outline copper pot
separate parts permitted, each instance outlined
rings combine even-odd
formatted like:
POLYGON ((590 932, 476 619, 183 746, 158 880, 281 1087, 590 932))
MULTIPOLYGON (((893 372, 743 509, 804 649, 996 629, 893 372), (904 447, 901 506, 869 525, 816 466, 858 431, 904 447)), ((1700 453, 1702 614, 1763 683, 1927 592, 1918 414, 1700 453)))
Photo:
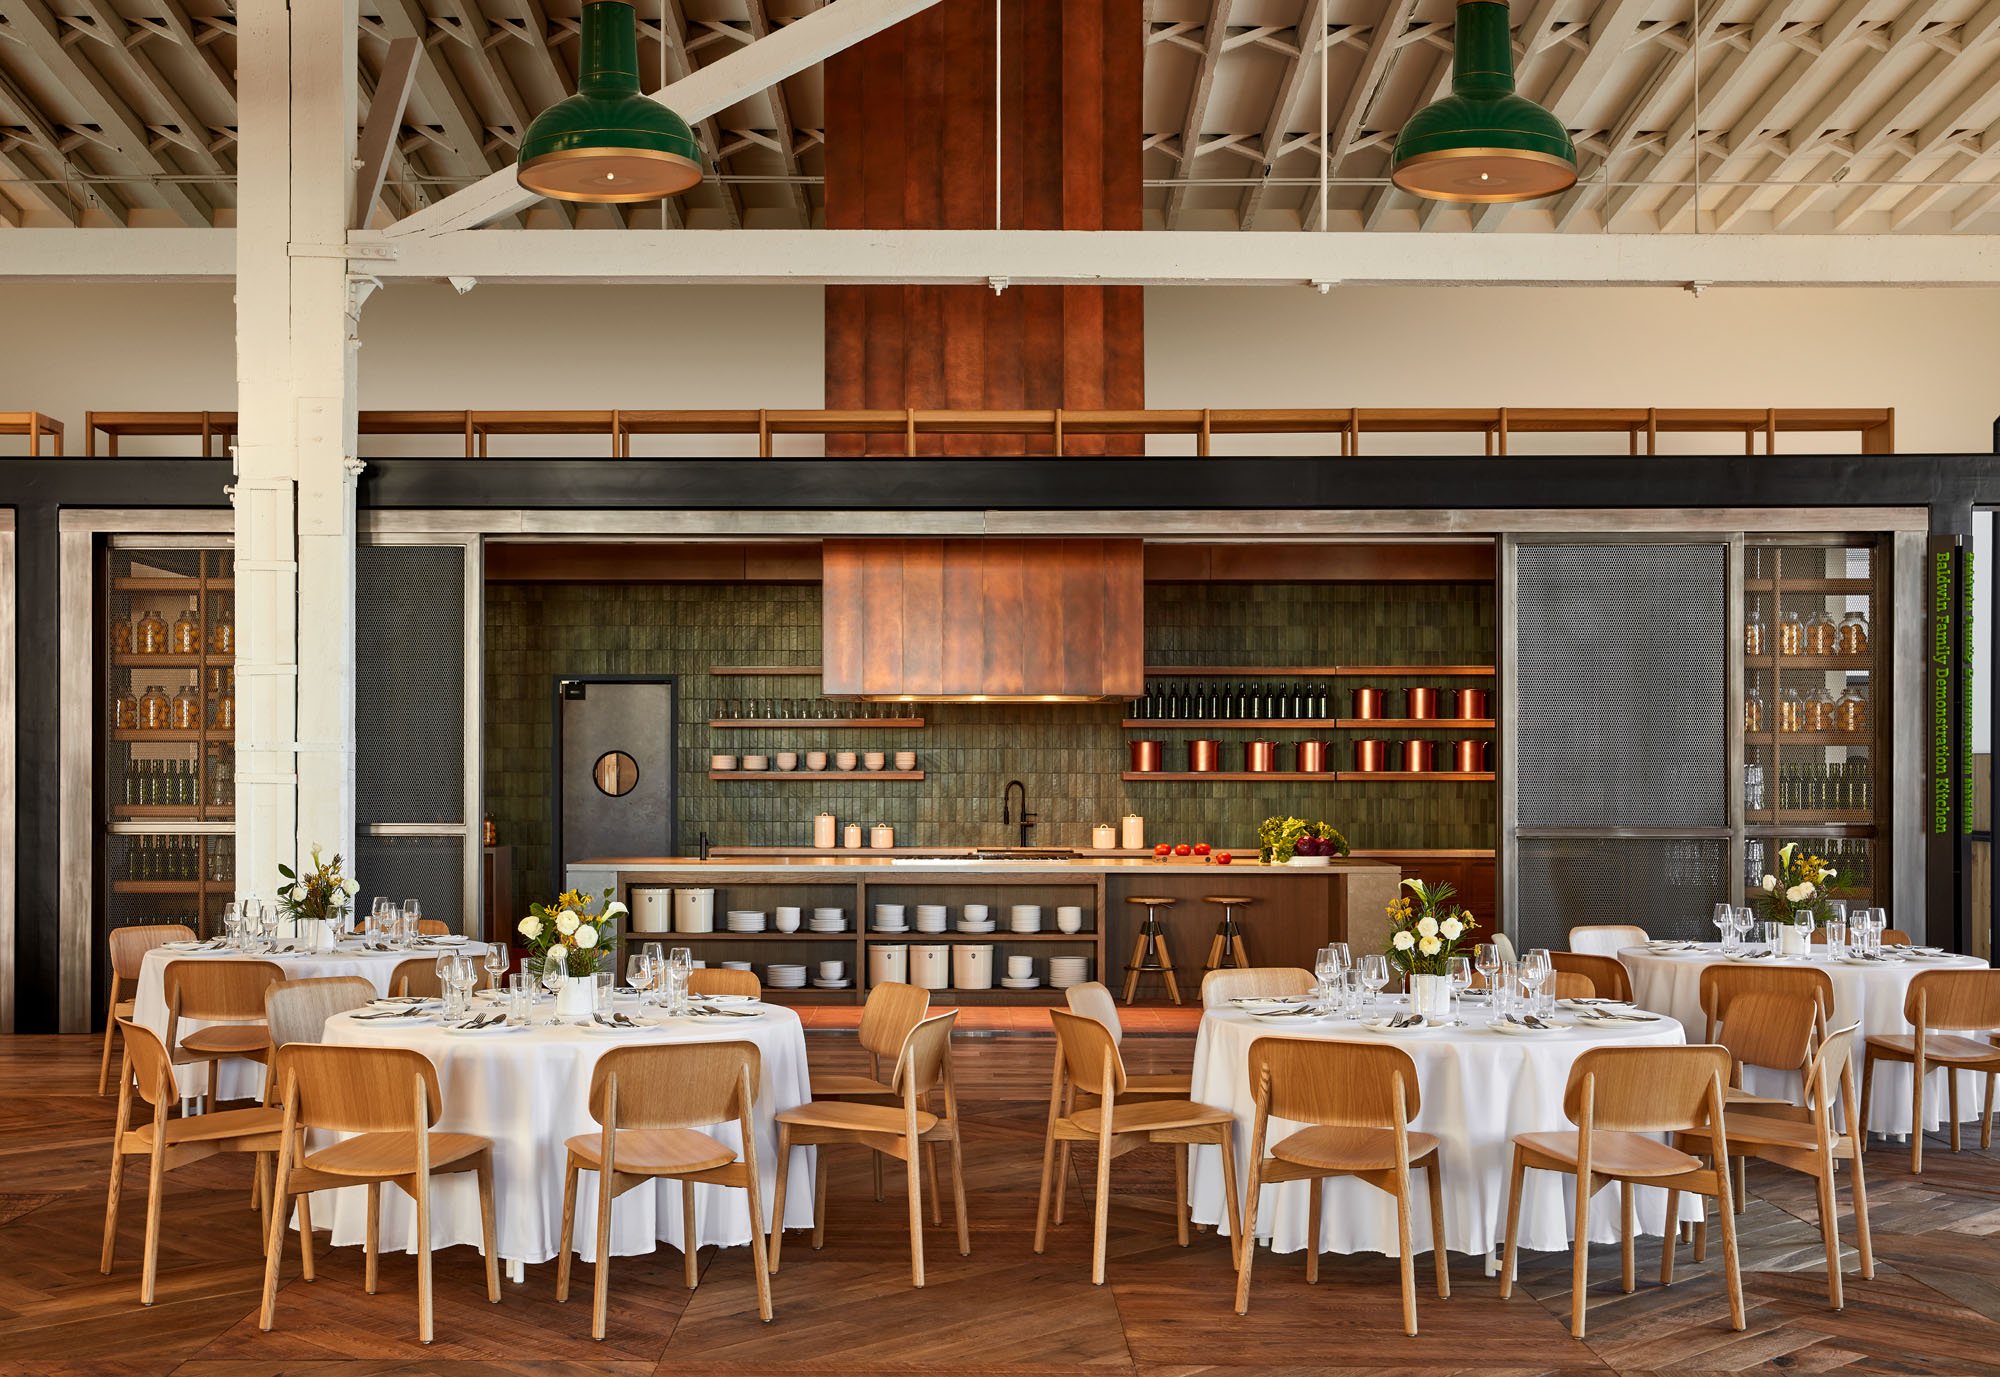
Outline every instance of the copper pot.
POLYGON ((1274 772, 1277 768, 1277 743, 1269 740, 1254 740, 1245 743, 1245 770, 1249 772, 1262 773, 1274 772))
POLYGON ((1386 772, 1389 768, 1389 742, 1379 739, 1362 739, 1354 742, 1354 767, 1357 772, 1368 773, 1386 772))
POLYGON ((1452 748, 1452 771, 1459 773, 1485 773, 1489 768, 1490 742, 1482 739, 1462 739, 1454 742, 1452 748))
POLYGON ((1352 716, 1357 719, 1378 719, 1387 716, 1386 691, 1375 688, 1356 688, 1352 695, 1352 716))
POLYGON ((1459 721, 1491 720, 1489 691, 1482 689, 1461 688, 1453 691, 1452 717, 1459 721))
POLYGON ((1304 740, 1296 744, 1296 770, 1301 773, 1319 773, 1327 771, 1331 766, 1330 751, 1331 743, 1323 740, 1304 740))
POLYGON ((1411 773, 1435 772, 1437 766, 1437 742, 1430 740, 1411 739, 1404 743, 1403 771, 1411 773))
POLYGON ((1412 687, 1406 690, 1407 718, 1415 720, 1432 719, 1439 717, 1440 703, 1439 690, 1433 687, 1412 687))
POLYGON ((1134 740, 1129 743, 1129 767, 1132 772, 1154 773, 1164 770, 1164 743, 1156 739, 1134 740))
POLYGON ((1217 772, 1220 768, 1221 741, 1214 739, 1195 739, 1188 742, 1189 768, 1191 772, 1217 772))

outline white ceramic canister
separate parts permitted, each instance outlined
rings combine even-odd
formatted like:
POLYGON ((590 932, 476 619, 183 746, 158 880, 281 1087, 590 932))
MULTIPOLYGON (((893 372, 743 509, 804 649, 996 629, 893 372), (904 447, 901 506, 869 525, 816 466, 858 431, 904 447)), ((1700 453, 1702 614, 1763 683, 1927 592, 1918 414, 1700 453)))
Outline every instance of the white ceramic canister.
POLYGON ((953 987, 963 990, 985 990, 992 988, 994 946, 986 944, 961 944, 953 948, 953 987))
POLYGON ((714 912, 715 890, 711 888, 696 889, 678 889, 674 890, 674 931, 681 933, 711 933, 714 929, 714 912))
POLYGON ((893 826, 883 823, 876 823, 870 830, 869 846, 874 849, 892 849, 895 845, 895 834, 893 826))
POLYGON ((820 849, 832 849, 836 846, 838 828, 837 821, 834 814, 823 812, 815 815, 813 823, 813 847, 820 849))
POLYGON ((949 988, 951 983, 950 946, 942 944, 920 944, 911 946, 909 955, 910 975, 909 983, 926 990, 941 990, 949 988))
POLYGON ((665 933, 673 930, 673 890, 654 887, 635 887, 632 892, 633 900, 632 931, 640 933, 665 933))
POLYGON ((1142 850, 1145 845, 1144 817, 1136 814, 1128 814, 1123 817, 1121 824, 1121 847, 1126 850, 1142 850))
POLYGON ((847 823, 843 829, 842 845, 844 849, 855 850, 861 848, 863 843, 863 831, 861 825, 857 823, 847 823))
POLYGON ((909 968, 908 947, 904 944, 870 944, 868 948, 869 954, 869 982, 871 986, 886 983, 908 983, 909 968))
POLYGON ((1118 849, 1118 831, 1112 824, 1098 824, 1092 830, 1092 844, 1094 849, 1103 850, 1118 849))

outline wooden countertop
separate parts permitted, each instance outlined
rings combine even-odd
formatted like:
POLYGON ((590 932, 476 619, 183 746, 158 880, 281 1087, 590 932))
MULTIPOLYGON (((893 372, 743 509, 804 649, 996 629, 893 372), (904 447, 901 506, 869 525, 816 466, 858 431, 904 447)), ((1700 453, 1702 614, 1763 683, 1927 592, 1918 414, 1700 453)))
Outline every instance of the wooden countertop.
POLYGON ((950 876, 978 873, 1029 874, 1038 873, 1218 875, 1236 872, 1303 877, 1362 872, 1395 871, 1394 864, 1374 860, 1337 859, 1325 867, 1262 866, 1256 861, 1254 851, 1224 867, 1193 857, 1158 860, 1148 856, 1090 854, 1068 859, 979 859, 967 855, 925 860, 891 851, 873 852, 825 851, 799 855, 777 854, 703 860, 691 857, 606 857, 572 861, 569 866, 628 871, 655 870, 694 874, 767 871, 776 873, 818 870, 877 873, 916 882, 929 875, 950 876))

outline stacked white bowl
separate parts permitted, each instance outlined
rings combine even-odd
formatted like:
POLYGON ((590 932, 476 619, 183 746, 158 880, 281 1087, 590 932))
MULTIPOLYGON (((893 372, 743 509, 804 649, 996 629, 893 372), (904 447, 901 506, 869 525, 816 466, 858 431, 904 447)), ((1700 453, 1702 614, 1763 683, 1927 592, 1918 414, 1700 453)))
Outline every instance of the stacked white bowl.
POLYGON ((956 926, 960 933, 988 933, 996 930, 996 921, 992 918, 990 906, 982 904, 969 904, 962 907, 960 919, 956 926))
POLYGON ((1034 975, 1034 957, 1030 955, 1009 955, 1006 959, 1007 975, 999 982, 1005 987, 1011 989, 1032 989, 1040 986, 1040 980, 1034 975))
POLYGON ((906 921, 904 905, 880 903, 874 906, 873 931, 887 933, 901 933, 909 931, 906 921))
POLYGON ((943 933, 949 929, 949 907, 941 904, 920 904, 916 906, 915 925, 918 932, 930 934, 943 933))
POLYGON ((777 989, 797 989, 805 987, 807 966, 800 964, 773 963, 766 966, 766 986, 777 989))
POLYGON ((1080 956, 1051 956, 1048 961, 1050 985, 1055 988, 1065 988, 1086 982, 1089 978, 1089 958, 1080 956))
POLYGON ((814 907, 809 920, 809 930, 816 933, 837 933, 846 931, 846 922, 845 909, 838 907, 814 907))
POLYGON ((1015 933, 1038 933, 1041 929, 1042 906, 1038 905, 1018 904, 1010 907, 1010 930, 1015 933))
POLYGON ((766 914, 762 911, 745 911, 731 910, 726 913, 726 930, 736 933, 762 933, 766 927, 766 914))

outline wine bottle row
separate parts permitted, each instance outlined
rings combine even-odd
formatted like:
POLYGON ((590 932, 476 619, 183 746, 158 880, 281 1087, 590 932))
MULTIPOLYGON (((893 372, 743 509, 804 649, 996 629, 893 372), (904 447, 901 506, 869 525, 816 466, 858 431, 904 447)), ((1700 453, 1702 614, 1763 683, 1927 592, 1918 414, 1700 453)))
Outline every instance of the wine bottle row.
POLYGON ((1308 720, 1329 718, 1332 704, 1327 686, 1311 684, 1226 683, 1196 681, 1149 684, 1144 696, 1129 703, 1130 717, 1149 720, 1308 720))
POLYGON ((205 852, 202 837, 169 835, 159 836, 142 835, 132 839, 126 878, 138 881, 192 881, 204 879, 211 883, 226 884, 233 880, 233 839, 226 836, 208 837, 205 852))

